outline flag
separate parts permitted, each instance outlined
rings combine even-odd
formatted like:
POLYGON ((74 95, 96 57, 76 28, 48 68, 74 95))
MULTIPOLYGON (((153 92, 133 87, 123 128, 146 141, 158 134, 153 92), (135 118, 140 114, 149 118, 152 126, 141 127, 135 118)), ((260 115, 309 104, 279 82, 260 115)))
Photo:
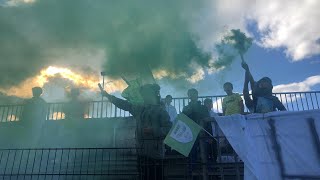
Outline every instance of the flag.
POLYGON ((202 128, 187 116, 181 113, 177 117, 174 124, 164 140, 164 143, 171 147, 173 149, 177 151, 187 157, 188 157, 191 150, 194 144, 199 133, 202 128))
POLYGON ((128 87, 121 93, 122 97, 123 97, 129 101, 130 103, 137 104, 142 104, 143 102, 142 95, 141 97, 140 90, 141 84, 139 79, 129 80, 127 80, 123 77, 122 77, 128 85, 128 87))
POLYGON ((127 83, 128 87, 121 93, 122 96, 130 102, 134 104, 143 104, 143 99, 140 93, 140 87, 146 84, 154 84, 156 83, 151 70, 148 65, 145 69, 142 68, 141 71, 135 74, 130 74, 122 73, 124 74, 120 77, 127 83))

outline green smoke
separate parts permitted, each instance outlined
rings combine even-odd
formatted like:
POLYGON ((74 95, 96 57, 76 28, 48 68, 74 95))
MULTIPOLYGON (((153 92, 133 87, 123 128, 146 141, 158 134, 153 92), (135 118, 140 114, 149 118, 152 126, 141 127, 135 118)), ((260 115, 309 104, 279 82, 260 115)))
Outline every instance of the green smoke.
POLYGON ((218 59, 214 62, 214 67, 219 68, 227 66, 231 64, 237 55, 240 55, 243 60, 243 56, 248 50, 252 44, 252 38, 248 38, 245 34, 238 29, 232 29, 228 35, 224 36, 220 43, 216 45, 216 51, 218 55, 218 59))
MULTIPOLYGON (((149 66, 152 70, 165 69, 170 72, 176 74, 188 72, 189 76, 193 73, 189 63, 194 61, 202 67, 208 67, 209 55, 197 47, 198 36, 190 31, 194 19, 202 10, 207 5, 207 1, 182 0, 168 1, 170 0, 159 1, 141 0, 129 1, 119 0, 115 1, 97 0, 93 1, 85 0, 69 0, 65 1, 49 0, 39 0, 32 4, 14 7, 0 7, 0 57, 1 61, 0 86, 7 86, 14 85, 37 73, 42 68, 52 64, 46 57, 55 49, 78 49, 93 48, 104 49, 106 53, 106 58, 103 68, 109 76, 119 76, 124 73, 134 73, 144 71, 149 66)), ((88 59, 86 63, 91 64, 92 59, 88 59)))
POLYGON ((251 47, 252 43, 252 38, 248 38, 245 34, 246 33, 241 32, 240 29, 232 29, 231 31, 231 35, 226 36, 225 39, 226 42, 232 44, 232 46, 240 53, 238 54, 242 54, 242 55, 247 52, 247 50, 251 47))

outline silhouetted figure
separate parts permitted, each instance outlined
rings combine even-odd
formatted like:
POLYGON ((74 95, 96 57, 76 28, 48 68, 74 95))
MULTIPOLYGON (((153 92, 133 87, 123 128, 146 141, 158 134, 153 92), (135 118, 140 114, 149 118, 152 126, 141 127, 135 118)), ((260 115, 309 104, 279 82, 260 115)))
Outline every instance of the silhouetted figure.
MULTIPOLYGON (((196 123, 206 129, 206 130, 210 132, 212 128, 211 127, 210 122, 206 122, 210 117, 208 109, 203 105, 200 103, 202 102, 198 100, 198 91, 193 88, 188 90, 187 94, 190 101, 188 105, 184 107, 182 112, 186 115, 196 123)), ((200 133, 189 155, 189 175, 194 169, 194 163, 197 162, 199 152, 200 152, 201 162, 204 164, 201 166, 205 166, 207 163, 207 155, 208 157, 207 148, 205 141, 202 137, 206 134, 202 131, 200 131, 200 133)), ((206 167, 202 167, 203 171, 207 171, 206 167)), ((207 172, 203 172, 203 176, 207 176, 207 172)))
POLYGON ((26 127, 27 132, 27 136, 31 138, 31 143, 30 141, 29 145, 34 146, 37 144, 40 138, 42 130, 42 128, 46 119, 47 109, 47 103, 40 97, 42 93, 42 88, 38 87, 33 87, 32 90, 33 97, 32 98, 25 101, 22 116, 22 123, 24 127, 26 127))
POLYGON ((241 96, 237 93, 233 93, 233 87, 232 83, 228 82, 227 82, 223 85, 224 91, 225 91, 227 95, 223 100, 222 104, 223 114, 225 115, 242 114, 243 114, 244 110, 243 100, 242 100, 241 96))
POLYGON ((172 96, 171 95, 167 95, 165 99, 165 105, 164 103, 165 108, 168 113, 170 117, 170 121, 173 123, 175 120, 177 116, 177 112, 175 107, 171 105, 172 100, 172 96))
POLYGON ((77 88, 73 88, 72 90, 71 88, 70 94, 71 100, 64 105, 63 109, 65 116, 66 119, 76 120, 79 119, 83 119, 84 117, 84 108, 85 110, 84 102, 83 102, 79 100, 80 90, 77 88))
POLYGON ((285 111, 286 109, 282 103, 281 103, 277 97, 272 95, 272 91, 273 87, 271 79, 269 77, 265 77, 261 78, 258 82, 255 82, 247 64, 243 61, 242 66, 245 70, 245 78, 243 92, 245 103, 250 112, 257 113, 265 113, 278 110, 281 111, 285 111), (252 91, 252 99, 250 98, 248 86, 249 82, 250 82, 251 87, 252 91))
POLYGON ((193 88, 188 90, 187 94, 190 101, 188 105, 184 107, 182 112, 195 122, 198 124, 208 117, 210 117, 206 107, 200 103, 202 102, 198 100, 198 91, 195 89, 193 88))
POLYGON ((25 101, 22 116, 23 123, 27 126, 33 127, 38 126, 43 122, 46 120, 47 106, 47 104, 45 100, 44 100, 40 97, 43 91, 42 92, 42 88, 38 87, 33 87, 32 90, 33 97, 25 101))
POLYGON ((171 126, 169 114, 165 110, 160 104, 160 86, 156 84, 145 84, 140 89, 140 93, 142 97, 144 102, 142 105, 138 104, 133 104, 125 100, 123 100, 109 94, 105 91, 102 92, 102 95, 108 98, 110 102, 119 108, 130 112, 134 117, 136 121, 136 135, 137 145, 139 149, 139 161, 142 172, 141 173, 143 179, 162 179, 163 175, 161 161, 164 155, 164 149, 163 140, 165 136, 169 131, 171 126))

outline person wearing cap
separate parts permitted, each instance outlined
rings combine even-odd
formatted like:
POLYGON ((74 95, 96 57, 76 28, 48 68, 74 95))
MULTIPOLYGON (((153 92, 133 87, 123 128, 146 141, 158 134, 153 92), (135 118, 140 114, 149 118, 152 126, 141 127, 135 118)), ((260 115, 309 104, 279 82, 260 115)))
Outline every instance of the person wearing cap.
POLYGON ((170 117, 164 108, 160 104, 160 86, 157 84, 146 84, 141 87, 139 91, 143 99, 143 104, 133 104, 128 101, 121 99, 109 94, 105 91, 102 91, 102 95, 108 98, 109 101, 117 107, 126 111, 128 111, 132 114, 136 121, 136 142, 139 149, 138 153, 138 157, 140 165, 142 171, 141 173, 142 179, 159 179, 163 178, 163 173, 161 164, 161 160, 164 156, 164 147, 163 140, 165 136, 169 131, 171 126, 170 117))
POLYGON ((273 87, 271 79, 268 77, 264 77, 259 80, 260 81, 255 82, 247 64, 243 61, 242 66, 246 72, 245 73, 245 78, 243 92, 245 103, 250 112, 257 113, 265 113, 275 111, 286 111, 286 109, 284 106, 277 97, 272 94, 272 91, 273 87), (251 86, 252 92, 252 100, 249 94, 249 87, 248 89, 249 81, 251 86))

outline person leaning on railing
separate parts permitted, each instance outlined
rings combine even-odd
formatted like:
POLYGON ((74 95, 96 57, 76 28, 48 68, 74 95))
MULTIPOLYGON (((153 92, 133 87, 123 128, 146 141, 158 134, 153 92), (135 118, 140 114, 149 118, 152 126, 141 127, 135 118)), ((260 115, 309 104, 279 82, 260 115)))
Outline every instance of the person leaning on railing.
POLYGON ((276 96, 272 95, 272 91, 273 87, 271 79, 269 77, 265 77, 261 78, 258 82, 255 82, 247 64, 243 61, 242 66, 245 71, 245 78, 243 92, 245 103, 250 112, 255 113, 265 113, 278 110, 281 111, 286 111, 286 109, 276 96), (250 82, 252 93, 252 100, 249 94, 249 91, 248 86, 249 82, 250 82))
POLYGON ((160 104, 160 86, 156 84, 145 84, 140 89, 140 93, 142 97, 144 102, 142 105, 138 104, 134 104, 111 95, 105 91, 102 92, 102 95, 108 98, 109 101, 119 108, 130 112, 134 117, 136 121, 136 136, 137 144, 138 148, 142 148, 139 152, 139 162, 146 163, 149 165, 144 164, 140 164, 141 169, 142 167, 143 174, 149 174, 149 176, 144 176, 143 179, 153 179, 162 178, 162 174, 161 160, 164 156, 163 139, 169 131, 171 126, 170 117, 163 107, 160 104))

